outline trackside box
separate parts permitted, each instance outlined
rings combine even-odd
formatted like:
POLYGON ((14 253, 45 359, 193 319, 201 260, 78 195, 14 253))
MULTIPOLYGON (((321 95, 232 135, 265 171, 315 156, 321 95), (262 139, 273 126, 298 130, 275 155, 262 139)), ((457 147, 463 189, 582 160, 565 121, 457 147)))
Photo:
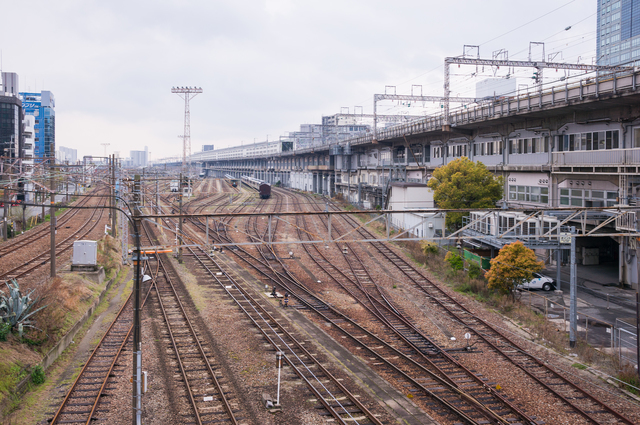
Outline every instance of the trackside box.
POLYGON ((72 266, 97 266, 97 241, 83 240, 74 241, 73 249, 72 266))

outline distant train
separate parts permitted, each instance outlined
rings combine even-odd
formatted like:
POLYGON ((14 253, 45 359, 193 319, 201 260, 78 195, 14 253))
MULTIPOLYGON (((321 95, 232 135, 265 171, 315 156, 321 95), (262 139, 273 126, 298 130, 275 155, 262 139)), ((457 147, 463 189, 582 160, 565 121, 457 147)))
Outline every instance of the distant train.
POLYGON ((229 180, 230 183, 232 187, 237 187, 237 186, 239 179, 236 178, 229 174, 225 174, 224 177, 225 179, 229 180))
POLYGON ((243 183, 249 186, 258 191, 261 198, 264 199, 268 199, 271 194, 271 185, 261 180, 257 179, 247 176, 242 176, 241 179, 243 183))

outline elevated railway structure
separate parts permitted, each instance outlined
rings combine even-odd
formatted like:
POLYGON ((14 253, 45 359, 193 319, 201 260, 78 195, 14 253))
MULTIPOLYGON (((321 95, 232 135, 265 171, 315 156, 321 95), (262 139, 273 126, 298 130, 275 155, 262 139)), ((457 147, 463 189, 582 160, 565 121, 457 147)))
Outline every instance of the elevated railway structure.
MULTIPOLYGON (((278 149, 278 142, 272 142, 267 149, 248 151, 245 146, 193 154, 193 160, 200 162, 215 176, 249 174, 270 183, 331 196, 338 194, 364 208, 385 207, 396 182, 425 186, 434 169, 463 156, 485 164, 489 170, 504 177, 504 206, 521 208, 635 205, 640 194, 640 95, 638 88, 640 72, 621 71, 598 76, 592 75, 573 83, 539 89, 516 96, 498 97, 486 102, 464 105, 441 115, 430 116, 403 124, 336 143, 295 150, 278 149)), ((600 262, 621 262, 623 258, 631 259, 627 269, 632 271, 620 277, 621 282, 636 286, 638 281, 636 258, 627 254, 635 248, 628 238, 612 236, 601 253, 600 262)), ((578 249, 592 247, 588 239, 578 239, 578 249)), ((604 226, 614 233, 619 230, 612 220, 604 226)), ((625 223, 625 230, 631 227, 638 229, 637 222, 625 223)))

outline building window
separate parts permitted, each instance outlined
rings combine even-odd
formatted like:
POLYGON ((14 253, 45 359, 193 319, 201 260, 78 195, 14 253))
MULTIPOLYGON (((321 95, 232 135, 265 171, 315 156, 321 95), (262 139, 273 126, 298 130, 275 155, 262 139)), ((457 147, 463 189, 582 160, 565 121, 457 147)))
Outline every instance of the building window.
POLYGON ((564 189, 560 189, 560 206, 595 207, 611 206, 615 205, 617 198, 617 191, 588 190, 563 188, 564 189))
POLYGON ((523 154, 540 153, 544 153, 549 151, 549 139, 548 135, 543 137, 538 137, 519 139, 509 139, 509 154, 523 154))
POLYGON ((409 162, 421 163, 422 162, 423 152, 423 145, 419 144, 411 144, 410 147, 412 153, 409 162))
POLYGON ((618 149, 619 147, 619 130, 614 130, 612 131, 605 131, 573 134, 561 136, 563 142, 559 144, 559 151, 599 150, 618 149))
POLYGON ((549 199, 548 194, 548 187, 530 186, 521 186, 509 185, 509 200, 514 201, 532 202, 537 203, 548 204, 549 199))

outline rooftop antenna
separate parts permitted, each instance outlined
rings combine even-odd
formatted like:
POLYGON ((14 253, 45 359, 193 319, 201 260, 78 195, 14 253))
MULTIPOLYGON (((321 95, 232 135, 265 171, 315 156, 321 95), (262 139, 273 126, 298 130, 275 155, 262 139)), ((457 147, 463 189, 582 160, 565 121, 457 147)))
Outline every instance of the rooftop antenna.
POLYGON ((190 128, 190 111, 189 100, 203 92, 202 88, 196 87, 172 87, 171 92, 176 94, 185 100, 184 134, 181 136, 183 139, 183 156, 182 167, 184 172, 187 162, 187 157, 189 169, 191 168, 191 151, 190 128))

